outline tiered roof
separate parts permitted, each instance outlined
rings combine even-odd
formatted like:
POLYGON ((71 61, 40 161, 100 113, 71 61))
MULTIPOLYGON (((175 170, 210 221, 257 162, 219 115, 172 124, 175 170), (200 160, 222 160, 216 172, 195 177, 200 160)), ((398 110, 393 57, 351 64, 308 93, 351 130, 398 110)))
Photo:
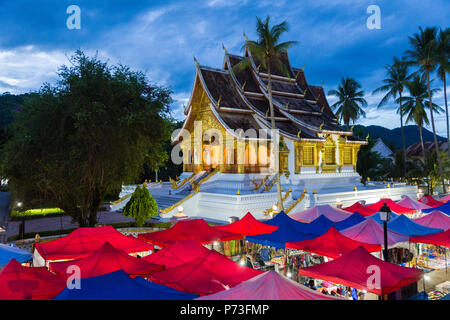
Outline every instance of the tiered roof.
MULTIPOLYGON (((191 99, 185 113, 188 117, 184 126, 190 121, 193 98, 197 86, 201 86, 211 102, 210 107, 214 115, 225 129, 233 134, 232 130, 241 129, 271 129, 269 102, 267 87, 268 75, 263 66, 252 56, 250 51, 246 50, 244 56, 231 55, 225 51, 223 69, 218 69, 202 66, 197 63, 197 72, 191 99), (237 66, 244 58, 249 58, 251 67, 247 68, 241 68, 237 66)), ((346 137, 348 143, 366 144, 366 141, 352 136, 352 132, 341 129, 337 120, 328 103, 322 86, 315 86, 307 83, 303 69, 292 68, 287 54, 283 54, 281 58, 288 71, 288 75, 283 74, 276 66, 271 66, 272 76, 272 95, 274 107, 275 124, 281 135, 296 140, 324 141, 324 134, 338 134, 346 137)))

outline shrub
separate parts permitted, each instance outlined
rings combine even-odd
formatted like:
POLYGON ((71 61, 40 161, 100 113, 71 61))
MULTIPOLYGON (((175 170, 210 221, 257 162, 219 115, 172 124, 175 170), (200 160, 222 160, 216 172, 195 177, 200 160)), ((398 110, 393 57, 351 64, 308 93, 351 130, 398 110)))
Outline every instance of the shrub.
POLYGON ((151 217, 158 215, 158 207, 156 202, 151 195, 148 189, 145 187, 138 186, 131 197, 129 201, 126 205, 123 211, 123 215, 127 217, 131 217, 135 219, 136 226, 140 227, 144 226, 146 220, 151 217))

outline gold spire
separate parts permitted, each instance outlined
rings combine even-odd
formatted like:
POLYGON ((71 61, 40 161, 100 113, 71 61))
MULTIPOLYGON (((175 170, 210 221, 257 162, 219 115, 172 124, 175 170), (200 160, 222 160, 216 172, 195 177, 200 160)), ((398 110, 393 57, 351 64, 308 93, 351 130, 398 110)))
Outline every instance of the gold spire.
POLYGON ((322 128, 324 125, 324 121, 322 121, 321 126, 320 124, 319 130, 322 130, 322 128))
POLYGON ((225 54, 228 54, 227 50, 222 42, 222 47, 225 52, 225 54))

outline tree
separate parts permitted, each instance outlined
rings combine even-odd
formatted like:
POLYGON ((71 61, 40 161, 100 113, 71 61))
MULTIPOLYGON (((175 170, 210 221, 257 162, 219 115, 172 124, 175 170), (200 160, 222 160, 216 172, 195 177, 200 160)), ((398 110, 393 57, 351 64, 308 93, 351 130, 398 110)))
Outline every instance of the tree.
POLYGON ((361 116, 365 117, 365 112, 362 108, 367 106, 367 102, 364 98, 364 91, 360 90, 361 86, 357 81, 352 78, 346 77, 347 78, 341 77, 341 84, 339 85, 337 90, 331 90, 327 93, 330 95, 334 95, 339 99, 330 107, 337 111, 336 112, 337 117, 345 124, 348 129, 350 121, 354 122, 361 116))
MULTIPOLYGON (((281 35, 288 31, 288 26, 286 21, 270 27, 269 23, 270 19, 268 15, 264 22, 259 18, 257 17, 256 29, 258 37, 258 41, 251 41, 247 39, 244 46, 250 50, 251 54, 256 58, 267 71, 268 76, 267 93, 268 91, 271 123, 272 130, 276 130, 272 94, 272 73, 274 68, 283 74, 288 76, 289 72, 282 60, 282 56, 287 53, 287 50, 297 42, 293 41, 279 42, 281 35)), ((279 209, 284 210, 281 192, 280 176, 279 169, 279 155, 277 151, 274 156, 275 163, 276 179, 279 209)), ((237 65, 237 68, 247 68, 251 65, 249 59, 245 59, 237 65)))
POLYGON ((449 61, 450 55, 450 27, 444 30, 440 30, 437 40, 437 60, 438 66, 437 73, 440 79, 442 80, 444 89, 444 96, 446 116, 447 137, 448 149, 448 155, 450 158, 450 133, 449 118, 447 98, 446 81, 446 74, 450 72, 450 65, 449 61))
MULTIPOLYGON (((406 169, 406 149, 404 129, 403 123, 402 100, 402 95, 406 82, 410 79, 412 75, 408 75, 408 64, 403 56, 401 59, 394 57, 394 61, 392 65, 385 66, 386 72, 388 76, 387 78, 383 80, 384 85, 374 90, 372 94, 374 94, 382 92, 386 92, 385 96, 383 97, 378 105, 378 109, 383 106, 388 102, 390 98, 395 99, 399 96, 398 102, 400 107, 396 110, 400 115, 401 133, 402 139, 403 161, 404 163, 403 168, 406 169)), ((403 176, 406 176, 406 171, 403 171, 403 176)))
POLYGON ((153 216, 158 216, 158 207, 156 202, 151 195, 149 190, 144 186, 138 186, 132 195, 130 199, 126 205, 123 211, 123 215, 127 217, 131 217, 135 219, 135 223, 137 227, 142 227, 147 219, 153 216))
POLYGON ((59 80, 54 87, 46 83, 36 95, 27 100, 20 111, 15 113, 15 119, 12 128, 13 135, 1 152, 6 173, 16 198, 25 204, 31 205, 35 199, 44 199, 47 204, 63 209, 68 214, 81 226, 94 226, 97 221, 97 211, 107 193, 120 187, 123 182, 132 183, 139 177, 146 157, 152 157, 162 152, 164 143, 169 138, 168 121, 168 106, 171 101, 170 90, 148 83, 146 77, 140 72, 135 72, 122 65, 111 66, 93 57, 86 57, 82 51, 78 51, 70 58, 71 66, 62 66, 59 71, 59 80))
MULTIPOLYGON (((426 100, 428 96, 427 87, 426 82, 425 75, 415 75, 412 81, 409 81, 404 84, 409 92, 410 96, 403 97, 403 101, 404 101, 402 114, 406 116, 406 124, 411 122, 415 122, 419 130, 420 139, 424 160, 425 158, 425 151, 422 133, 423 125, 429 125, 429 121, 426 110, 426 105, 430 103, 426 100)), ((432 104, 434 112, 439 113, 443 109, 434 103, 432 104)), ((440 89, 432 89, 431 91, 432 95, 440 89)))
POLYGON ((420 32, 409 37, 410 44, 412 49, 405 51, 409 58, 409 63, 418 66, 426 75, 428 95, 429 108, 431 119, 432 128, 438 165, 442 184, 443 192, 446 193, 446 189, 439 148, 435 127, 434 114, 432 104, 432 95, 430 85, 430 73, 436 69, 438 57, 437 51, 436 32, 436 28, 426 28, 424 31, 420 26, 419 28, 420 32))

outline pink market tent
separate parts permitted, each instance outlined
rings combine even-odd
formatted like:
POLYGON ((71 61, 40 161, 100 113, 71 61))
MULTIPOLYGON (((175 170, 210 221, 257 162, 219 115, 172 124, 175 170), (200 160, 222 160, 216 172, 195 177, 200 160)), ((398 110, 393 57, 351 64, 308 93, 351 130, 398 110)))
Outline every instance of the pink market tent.
POLYGON ((273 271, 269 271, 241 283, 233 288, 210 295, 197 298, 197 300, 343 300, 340 298, 334 297, 329 295, 325 295, 316 291, 306 287, 273 271))
POLYGON ((422 217, 412 220, 414 222, 423 226, 429 227, 432 228, 439 228, 445 230, 446 230, 450 229, 450 217, 440 211, 436 210, 435 210, 430 213, 422 217))
POLYGON ((198 294, 202 296, 219 292, 235 286, 242 282, 254 277, 262 273, 261 271, 255 270, 244 266, 213 250, 207 250, 209 251, 188 262, 178 266, 150 274, 148 279, 153 282, 171 287, 171 288, 185 292, 198 294))
POLYGON ((449 230, 442 232, 428 235, 411 237, 411 242, 415 242, 429 244, 435 245, 439 246, 450 247, 450 228, 449 230))
POLYGON ((132 277, 140 276, 145 277, 152 272, 164 270, 163 266, 148 262, 143 259, 133 257, 122 250, 116 249, 107 241, 101 248, 87 257, 81 259, 58 262, 53 262, 49 264, 49 269, 55 273, 63 277, 67 277, 71 275, 66 273, 69 266, 75 265, 79 267, 81 272, 81 279, 103 275, 119 270, 123 270, 127 274, 132 277))
POLYGON ((385 202, 393 212, 394 212, 398 214, 404 214, 415 213, 417 209, 412 209, 405 207, 402 206, 398 204, 392 200, 388 198, 382 198, 381 200, 376 203, 370 205, 367 207, 378 212, 385 202))
POLYGON ((202 244, 207 244, 216 242, 220 242, 239 239, 242 238, 242 235, 220 230, 217 229, 208 225, 204 219, 196 219, 194 220, 186 220, 178 221, 175 225, 168 229, 160 231, 147 233, 139 234, 138 238, 161 247, 163 247, 178 241, 187 240, 191 239, 196 240, 202 244))
POLYGON ((450 201, 450 194, 449 194, 437 200, 444 203, 448 203, 446 202, 450 201))
POLYGON ((314 239, 286 243, 286 248, 297 249, 329 257, 335 259, 351 251, 360 246, 362 246, 370 252, 380 251, 382 247, 378 244, 368 244, 353 240, 341 234, 332 226, 326 233, 314 239))
POLYGON ((44 267, 27 267, 23 266, 13 258, 0 272, 0 300, 45 300, 53 298, 66 288, 66 280, 50 272, 44 267))
POLYGON ((128 254, 148 251, 153 250, 154 246, 139 239, 127 237, 115 229, 111 226, 102 226, 104 227, 84 228, 79 228, 75 230, 68 235, 55 240, 43 243, 36 243, 36 249, 45 261, 53 260, 80 259, 88 256, 102 247, 105 242, 109 242, 114 248, 123 250, 128 254))
POLYGON ((181 265, 190 261, 200 256, 207 254, 210 250, 206 248, 195 240, 186 240, 182 241, 176 242, 162 249, 141 259, 158 265, 163 265, 167 269, 175 267, 181 265))
MULTIPOLYGON (((339 232, 343 235, 351 239, 365 243, 372 244, 376 244, 384 246, 384 231, 383 227, 379 224, 372 218, 368 217, 366 220, 356 225, 339 232)), ((393 245, 399 242, 407 242, 409 239, 409 237, 392 231, 388 229, 388 245, 393 245)))
POLYGON ((431 207, 423 203, 416 200, 414 200, 407 196, 406 196, 401 200, 396 203, 404 207, 417 210, 417 211, 421 211, 423 209, 427 209, 431 208, 431 207))
POLYGON ((253 217, 249 211, 244 217, 237 221, 230 224, 214 227, 219 230, 235 233, 239 234, 245 237, 247 236, 251 236, 269 233, 274 231, 279 228, 259 221, 253 217))
POLYGON ((366 290, 378 295, 383 295, 391 293, 419 280, 423 277, 424 271, 417 269, 404 267, 389 263, 375 257, 361 246, 341 257, 329 262, 310 267, 299 269, 299 274, 307 277, 329 281, 352 287, 361 290, 366 290), (370 279, 371 276, 377 269, 380 276, 378 284, 370 279))
POLYGON ((300 212, 294 213, 289 215, 292 219, 303 222, 311 222, 317 218, 321 215, 326 216, 330 220, 334 222, 338 222, 343 220, 349 217, 350 213, 346 211, 341 209, 335 208, 329 205, 319 205, 314 207, 300 212))
POLYGON ((365 217, 370 216, 376 213, 378 211, 369 208, 365 206, 358 202, 355 203, 349 207, 343 208, 343 210, 353 213, 357 212, 363 216, 365 217))
POLYGON ((430 195, 426 195, 428 196, 423 196, 419 201, 433 208, 433 207, 437 207, 442 205, 446 202, 439 201, 435 199, 430 195))

